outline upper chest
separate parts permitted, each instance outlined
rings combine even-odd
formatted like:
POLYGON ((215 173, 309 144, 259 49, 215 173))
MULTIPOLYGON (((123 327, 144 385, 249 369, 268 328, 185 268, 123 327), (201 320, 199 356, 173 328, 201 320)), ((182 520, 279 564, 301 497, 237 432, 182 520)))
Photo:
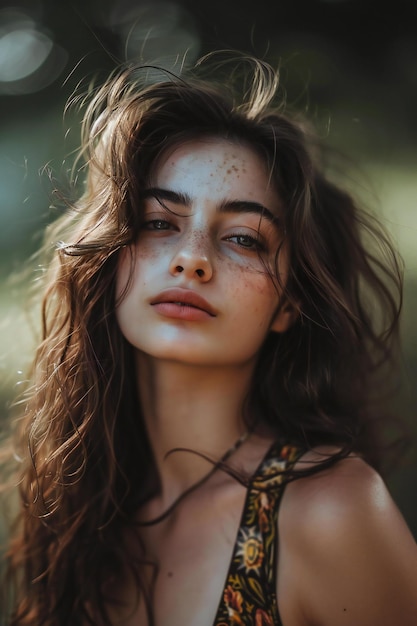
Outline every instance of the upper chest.
POLYGON ((229 623, 231 618, 239 618, 237 623, 251 626, 256 623, 279 624, 276 594, 276 576, 278 569, 278 511, 285 484, 283 472, 297 454, 296 449, 284 448, 280 457, 270 454, 257 469, 252 470, 249 490, 230 476, 219 482, 199 488, 186 496, 162 522, 146 526, 138 526, 132 534, 127 548, 133 557, 140 553, 139 544, 146 547, 145 558, 148 564, 142 565, 143 579, 141 589, 145 587, 148 593, 153 620, 149 620, 142 594, 138 602, 138 583, 131 577, 120 582, 116 595, 125 605, 125 609, 114 614, 113 625, 136 626, 208 626, 229 623))
MULTIPOLYGON (((164 522, 140 530, 140 539, 146 547, 150 565, 145 567, 145 584, 153 598, 152 607, 156 626, 207 626, 213 624, 219 603, 223 596, 226 580, 238 535, 247 493, 245 488, 234 481, 221 489, 211 489, 204 493, 198 493, 182 502, 164 522)), ((130 576, 121 586, 118 595, 127 607, 122 611, 118 610, 114 617, 114 623, 126 626, 149 626, 144 601, 137 602, 137 585, 130 576)), ((130 540, 132 553, 138 550, 133 534, 130 540)))

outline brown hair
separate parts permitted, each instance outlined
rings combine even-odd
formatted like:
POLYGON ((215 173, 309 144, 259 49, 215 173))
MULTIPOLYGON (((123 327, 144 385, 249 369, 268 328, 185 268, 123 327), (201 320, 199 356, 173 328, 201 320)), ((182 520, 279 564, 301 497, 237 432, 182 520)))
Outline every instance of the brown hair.
POLYGON ((155 470, 132 378, 132 352, 115 322, 115 277, 119 250, 134 240, 141 222, 141 194, 155 160, 167 147, 201 136, 220 137, 248 144, 262 156, 282 201, 284 222, 290 253, 288 282, 283 286, 285 299, 299 312, 295 323, 285 334, 269 334, 262 349, 247 400, 247 417, 265 420, 281 438, 305 448, 328 443, 338 446, 339 452, 325 462, 330 463, 354 450, 379 467, 372 391, 379 371, 391 360, 401 302, 401 266, 386 234, 376 220, 358 208, 350 195, 328 180, 321 168, 316 142, 306 125, 284 113, 276 101, 278 76, 268 65, 252 59, 251 86, 240 101, 230 89, 198 76, 199 68, 179 77, 166 72, 164 78, 154 83, 152 68, 124 68, 90 96, 84 119, 82 157, 88 168, 87 186, 81 198, 50 229, 46 239, 65 238, 56 248, 47 273, 42 312, 43 337, 33 363, 32 382, 25 395, 26 410, 18 431, 20 508, 19 519, 8 553, 11 572, 16 575, 12 626, 108 623, 104 587, 110 578, 133 564, 124 543, 124 530, 155 484, 155 470))

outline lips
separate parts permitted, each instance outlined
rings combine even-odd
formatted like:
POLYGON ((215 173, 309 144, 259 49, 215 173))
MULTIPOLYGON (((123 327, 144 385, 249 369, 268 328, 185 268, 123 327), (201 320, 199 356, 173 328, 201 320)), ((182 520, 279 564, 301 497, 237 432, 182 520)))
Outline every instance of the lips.
POLYGON ((180 307, 190 307, 201 311, 212 317, 216 317, 216 313, 212 306, 202 297, 192 290, 176 288, 174 289, 168 289, 163 291, 154 298, 150 303, 152 305, 171 304, 180 307))

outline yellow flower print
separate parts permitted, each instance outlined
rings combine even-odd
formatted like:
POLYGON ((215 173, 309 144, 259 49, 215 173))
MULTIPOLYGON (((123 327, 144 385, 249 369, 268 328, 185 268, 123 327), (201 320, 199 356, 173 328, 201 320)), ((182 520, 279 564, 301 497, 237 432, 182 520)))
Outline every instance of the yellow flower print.
POLYGON ((255 478, 253 482, 253 486, 255 489, 262 490, 268 487, 277 486, 281 484, 283 480, 283 472, 285 469, 286 465, 285 461, 277 459, 269 459, 263 466, 262 470, 262 474, 259 478, 255 478))
POLYGON ((261 534, 254 528, 242 527, 239 532, 239 536, 237 544, 238 548, 236 552, 236 555, 241 558, 241 564, 239 565, 239 569, 245 569, 246 573, 248 573, 252 570, 259 574, 259 569, 262 564, 264 556, 264 552, 261 534))

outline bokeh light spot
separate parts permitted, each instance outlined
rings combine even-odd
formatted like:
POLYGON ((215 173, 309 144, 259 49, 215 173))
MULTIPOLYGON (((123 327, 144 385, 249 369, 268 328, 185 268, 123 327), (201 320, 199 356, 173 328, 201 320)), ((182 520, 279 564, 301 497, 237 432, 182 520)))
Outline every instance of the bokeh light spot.
POLYGON ((0 37, 0 82, 6 82, 20 80, 35 72, 45 61, 52 49, 53 43, 49 37, 35 29, 21 29, 19 28, 7 33, 0 37))

